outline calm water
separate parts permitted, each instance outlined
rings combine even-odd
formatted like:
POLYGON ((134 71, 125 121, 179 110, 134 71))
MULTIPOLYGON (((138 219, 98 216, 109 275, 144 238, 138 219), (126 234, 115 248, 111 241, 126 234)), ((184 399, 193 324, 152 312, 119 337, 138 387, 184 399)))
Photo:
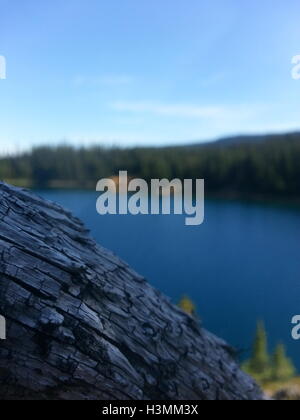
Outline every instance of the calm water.
POLYGON ((91 230, 92 236, 102 245, 112 250, 125 260, 153 284, 177 302, 182 295, 187 294, 195 301, 204 326, 225 339, 238 348, 247 352, 250 347, 257 320, 261 318, 265 321, 269 335, 271 348, 278 341, 283 341, 300 372, 300 343, 292 340, 290 334, 290 322, 293 315, 300 313, 300 254, 299 250, 300 216, 300 209, 296 208, 225 201, 206 201, 206 219, 204 225, 197 227, 185 227, 184 216, 100 216, 96 213, 95 206, 97 196, 94 192, 39 191, 40 195, 57 202, 70 209, 75 214, 80 217, 91 230))

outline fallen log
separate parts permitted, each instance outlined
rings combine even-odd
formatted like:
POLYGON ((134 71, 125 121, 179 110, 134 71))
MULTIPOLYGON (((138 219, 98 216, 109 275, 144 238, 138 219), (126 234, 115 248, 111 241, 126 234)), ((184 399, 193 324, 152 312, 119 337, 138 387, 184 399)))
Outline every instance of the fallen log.
POLYGON ((94 242, 89 236, 81 221, 59 206, 41 199, 30 192, 0 182, 0 314, 6 319, 6 340, 0 340, 0 399, 58 399, 141 400, 148 399, 185 400, 254 400, 263 398, 261 392, 254 382, 240 370, 228 345, 200 327, 197 321, 180 310, 117 257, 94 242))

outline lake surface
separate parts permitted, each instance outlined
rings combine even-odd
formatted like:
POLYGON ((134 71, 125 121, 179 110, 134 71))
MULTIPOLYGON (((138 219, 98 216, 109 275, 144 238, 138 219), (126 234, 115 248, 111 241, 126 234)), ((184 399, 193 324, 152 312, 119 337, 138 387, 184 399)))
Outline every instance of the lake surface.
POLYGON ((300 372, 300 342, 293 341, 291 337, 291 318, 300 312, 300 209, 295 207, 257 204, 234 201, 206 200, 205 224, 195 227, 186 227, 184 221, 184 216, 99 216, 96 212, 97 193, 82 191, 37 191, 41 196, 60 203, 82 219, 90 230, 93 237, 102 245, 112 250, 148 279, 150 283, 172 298, 175 303, 185 294, 191 297, 196 304, 204 327, 224 338, 232 345, 245 352, 242 357, 247 356, 254 334, 257 320, 264 320, 268 331, 270 342, 270 351, 277 341, 283 341, 300 372))

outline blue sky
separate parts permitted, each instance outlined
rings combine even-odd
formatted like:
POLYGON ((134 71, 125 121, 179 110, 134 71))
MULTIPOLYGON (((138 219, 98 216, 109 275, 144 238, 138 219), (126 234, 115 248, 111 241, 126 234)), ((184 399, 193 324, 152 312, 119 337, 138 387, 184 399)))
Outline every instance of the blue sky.
POLYGON ((300 53, 300 4, 299 0, 169 0, 0 0, 0 54, 7 58, 7 80, 0 80, 0 151, 20 150, 39 144, 67 141, 80 145, 94 143, 123 145, 164 144, 208 140, 233 134, 293 131, 300 128, 300 82, 291 78, 292 57, 300 53))

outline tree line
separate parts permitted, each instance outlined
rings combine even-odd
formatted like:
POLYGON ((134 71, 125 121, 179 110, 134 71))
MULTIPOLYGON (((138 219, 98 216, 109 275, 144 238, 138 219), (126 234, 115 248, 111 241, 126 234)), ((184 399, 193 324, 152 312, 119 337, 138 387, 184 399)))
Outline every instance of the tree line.
POLYGON ((68 145, 35 147, 29 152, 0 158, 0 179, 18 185, 40 188, 94 188, 98 179, 117 175, 120 170, 127 170, 132 177, 138 177, 148 180, 155 178, 179 179, 196 178, 204 178, 206 182, 206 190, 212 193, 270 195, 274 196, 299 197, 300 187, 300 133, 286 135, 266 136, 262 138, 242 138, 229 141, 177 147, 162 147, 108 148, 100 146, 76 148, 68 145))

